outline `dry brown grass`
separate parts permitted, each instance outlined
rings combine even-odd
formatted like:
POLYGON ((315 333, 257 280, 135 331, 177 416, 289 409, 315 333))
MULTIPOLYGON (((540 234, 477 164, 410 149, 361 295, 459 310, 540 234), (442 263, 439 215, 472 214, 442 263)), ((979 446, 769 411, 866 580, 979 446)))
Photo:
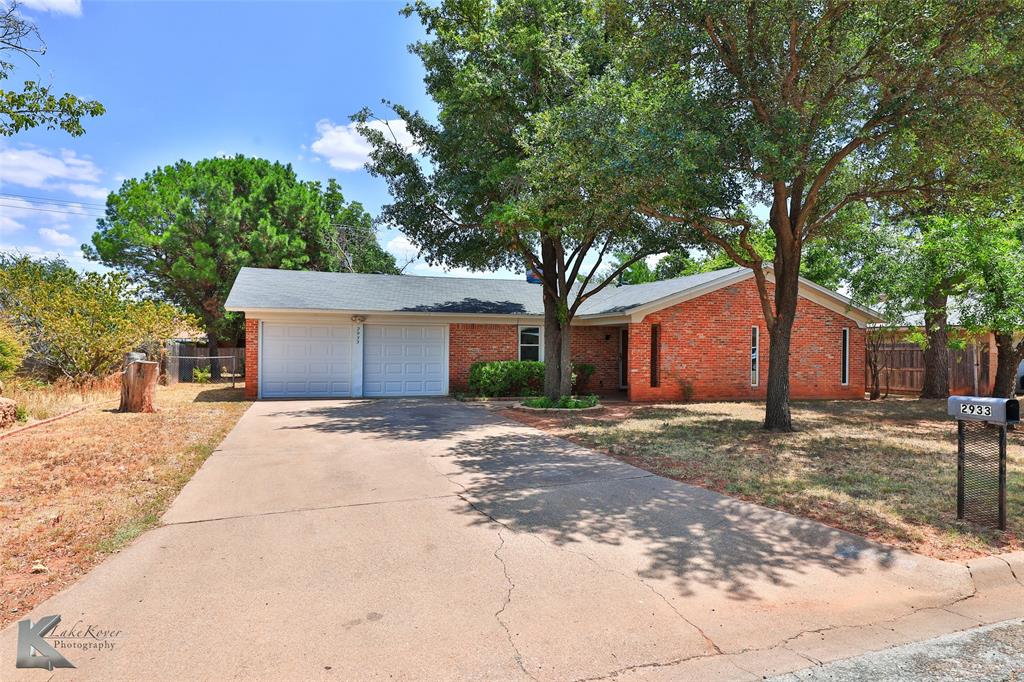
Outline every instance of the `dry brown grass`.
POLYGON ((0 440, 0 605, 0 626, 15 619, 31 607, 78 578, 110 552, 115 551, 158 522, 160 514, 250 404, 243 399, 242 390, 217 385, 181 384, 157 389, 155 414, 116 414, 116 404, 94 404, 78 414, 0 440))
POLYGON ((877 402, 858 401, 798 402, 792 408, 798 432, 789 434, 768 433, 762 429, 763 403, 706 403, 659 405, 612 404, 602 415, 538 416, 508 409, 506 415, 609 453, 648 471, 820 521, 886 543, 944 559, 959 559, 1022 548, 1024 535, 1024 429, 1010 434, 1008 470, 1008 529, 1006 533, 968 526, 956 520, 956 423, 945 416, 944 401, 892 400, 877 402))
POLYGON ((77 383, 65 380, 61 380, 47 384, 33 382, 29 380, 17 380, 9 382, 4 386, 3 397, 14 400, 24 411, 26 419, 22 424, 16 424, 13 428, 66 413, 80 407, 118 400, 120 391, 120 373, 101 379, 95 379, 77 383))

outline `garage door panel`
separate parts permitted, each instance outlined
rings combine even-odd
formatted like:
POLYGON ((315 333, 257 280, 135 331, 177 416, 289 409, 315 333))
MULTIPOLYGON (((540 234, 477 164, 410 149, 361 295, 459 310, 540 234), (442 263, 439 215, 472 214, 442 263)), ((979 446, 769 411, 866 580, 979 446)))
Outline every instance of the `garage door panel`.
POLYGON ((352 395, 352 371, 353 337, 351 325, 320 325, 278 324, 266 322, 263 326, 263 339, 261 377, 263 397, 347 397, 352 395))
POLYGON ((432 325, 366 325, 365 330, 366 346, 364 350, 364 395, 377 397, 392 396, 442 395, 446 392, 446 347, 447 331, 444 326, 432 325))

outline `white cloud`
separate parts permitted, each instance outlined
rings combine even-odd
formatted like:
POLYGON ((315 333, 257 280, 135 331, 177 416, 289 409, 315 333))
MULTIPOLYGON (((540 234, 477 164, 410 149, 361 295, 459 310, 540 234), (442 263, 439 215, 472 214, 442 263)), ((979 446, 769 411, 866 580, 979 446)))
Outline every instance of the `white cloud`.
POLYGON ((106 188, 93 185, 74 183, 70 183, 65 187, 71 194, 84 199, 93 199, 105 201, 110 191, 106 188))
MULTIPOLYGON (((343 170, 360 170, 368 159, 371 147, 365 138, 357 131, 355 122, 344 125, 337 125, 326 119, 322 119, 315 125, 319 137, 309 146, 313 152, 325 158, 332 167, 343 170)), ((367 126, 382 131, 385 135, 392 136, 406 149, 414 152, 416 148, 412 138, 407 129, 404 121, 396 119, 387 121, 372 121, 367 126)))
POLYGON ((65 187, 69 184, 77 184, 81 190, 87 183, 96 183, 101 175, 101 171, 90 159, 78 157, 72 150, 62 150, 56 155, 45 150, 33 148, 22 149, 4 148, 0 150, 0 183, 8 183, 36 189, 52 189, 65 187))
POLYGON ((20 0, 20 4, 27 9, 50 12, 57 14, 66 14, 76 16, 81 16, 81 0, 20 0))
POLYGON ((400 264, 418 258, 419 254, 419 250, 405 235, 400 235, 393 238, 386 244, 385 249, 396 257, 400 264))
POLYGON ((70 235, 52 228, 40 228, 38 231, 39 235, 47 242, 57 247, 70 247, 78 245, 79 240, 70 235))

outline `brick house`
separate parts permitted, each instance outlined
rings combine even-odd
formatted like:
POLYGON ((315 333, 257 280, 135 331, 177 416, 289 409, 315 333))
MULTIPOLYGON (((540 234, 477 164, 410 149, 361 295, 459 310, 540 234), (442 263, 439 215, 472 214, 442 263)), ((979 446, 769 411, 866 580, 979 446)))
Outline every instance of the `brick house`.
MULTIPOLYGON (((466 389, 470 367, 474 362, 509 359, 544 360, 542 285, 526 281, 314 272, 242 268, 226 302, 226 309, 246 314, 246 393, 254 398, 427 396, 466 389)), ((571 340, 572 360, 596 366, 587 390, 604 394, 618 394, 636 401, 654 401, 764 398, 768 367, 768 337, 751 271, 741 267, 645 284, 608 287, 585 301, 573 322, 571 340)), ((791 392, 794 398, 860 399, 864 394, 865 329, 878 316, 835 293, 803 279, 791 350, 791 392)))

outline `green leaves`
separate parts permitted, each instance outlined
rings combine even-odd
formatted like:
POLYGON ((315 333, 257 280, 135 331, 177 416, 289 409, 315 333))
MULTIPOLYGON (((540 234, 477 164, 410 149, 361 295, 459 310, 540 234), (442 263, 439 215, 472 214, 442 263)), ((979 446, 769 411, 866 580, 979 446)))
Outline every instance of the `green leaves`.
MULTIPOLYGON (((141 297, 138 289, 122 274, 78 273, 59 260, 32 260, 27 257, 5 256, 0 261, 0 305, 11 326, 28 346, 28 355, 39 365, 49 368, 52 373, 76 379, 105 376, 119 367, 125 353, 146 346, 160 346, 164 340, 192 330, 197 320, 168 304, 141 297)), ((0 348, 4 342, 4 335, 0 333, 0 348)))
MULTIPOLYGON (((0 382, 8 378, 20 367, 26 351, 21 335, 17 333, 7 320, 0 319, 0 382)), ((0 390, 2 390, 2 383, 0 383, 0 390)))
POLYGON ((11 136, 18 132, 42 125, 51 130, 59 128, 74 136, 84 135, 85 130, 81 122, 83 118, 99 116, 105 113, 105 108, 96 100, 83 100, 69 93, 58 96, 52 94, 51 89, 34 81, 25 81, 24 86, 20 92, 0 88, 0 136, 11 136))
MULTIPOLYGON (((19 132, 42 125, 50 129, 60 128, 73 136, 80 136, 85 132, 81 122, 83 118, 102 115, 106 110, 98 101, 84 100, 70 93, 59 95, 53 94, 51 88, 36 81, 27 80, 20 91, 0 88, 0 136, 11 136, 19 132)), ((18 13, 18 2, 8 2, 0 10, 0 82, 9 79, 14 71, 14 64, 7 55, 16 55, 36 62, 34 55, 42 55, 46 49, 34 25, 18 13)))
POLYGON ((108 198, 106 216, 84 250, 87 256, 126 273, 132 282, 179 305, 204 320, 208 333, 231 341, 242 333, 239 319, 225 319, 223 303, 239 269, 244 266, 291 269, 397 273, 393 257, 378 245, 370 216, 358 202, 346 202, 338 183, 300 182, 290 166, 261 159, 237 156, 202 160, 194 164, 184 161, 149 172, 143 178, 128 180, 108 198))

